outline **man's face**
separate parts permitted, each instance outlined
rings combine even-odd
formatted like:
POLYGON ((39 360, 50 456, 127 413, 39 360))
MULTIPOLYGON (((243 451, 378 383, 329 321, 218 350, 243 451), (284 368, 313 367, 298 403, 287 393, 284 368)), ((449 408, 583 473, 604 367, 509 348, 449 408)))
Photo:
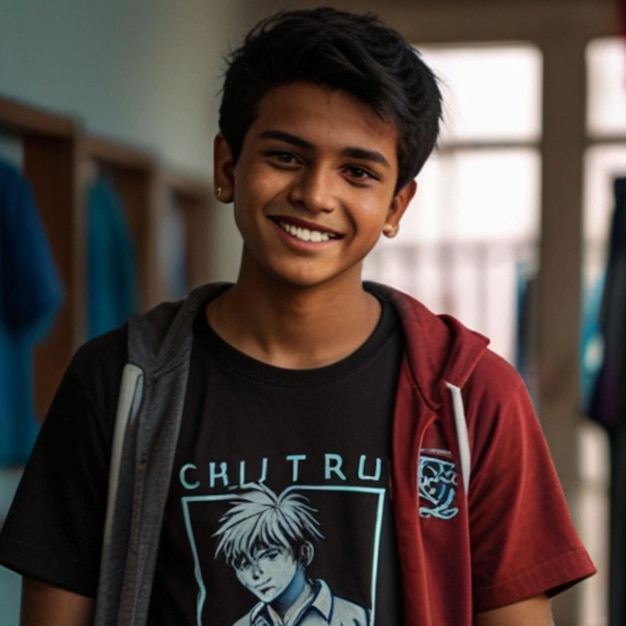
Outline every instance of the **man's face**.
POLYGON ((330 281, 360 280, 362 260, 376 243, 386 222, 397 223, 414 192, 414 182, 394 195, 398 174, 397 151, 397 130, 394 124, 383 120, 361 102, 344 92, 305 83, 295 83, 274 88, 260 102, 257 116, 247 132, 238 161, 233 165, 228 146, 219 137, 216 144, 216 182, 221 185, 226 175, 234 197, 235 217, 244 241, 244 268, 294 286, 310 287, 330 281))
POLYGON ((238 580, 261 601, 267 603, 271 603, 285 591, 295 576, 298 564, 291 551, 283 546, 272 546, 256 550, 248 558, 244 558, 234 567, 238 580))

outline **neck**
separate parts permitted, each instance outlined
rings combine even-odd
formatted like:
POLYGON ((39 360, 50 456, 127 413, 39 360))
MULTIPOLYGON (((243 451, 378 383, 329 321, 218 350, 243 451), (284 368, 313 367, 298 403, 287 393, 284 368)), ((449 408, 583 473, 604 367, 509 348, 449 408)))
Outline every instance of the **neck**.
POLYGON ((375 297, 364 291, 360 280, 338 284, 332 283, 311 287, 299 288, 270 280, 250 280, 241 275, 235 286, 210 303, 207 312, 207 319, 215 331, 226 341, 249 356, 275 366, 293 369, 305 369, 324 366, 340 360, 355 351, 372 333, 380 316, 380 306, 375 297))
POLYGON ((298 568, 291 582, 282 594, 271 603, 272 608, 278 613, 282 620, 287 621, 287 618, 293 616, 293 611, 299 608, 305 596, 303 593, 305 590, 310 593, 310 586, 307 582, 302 568, 298 568))

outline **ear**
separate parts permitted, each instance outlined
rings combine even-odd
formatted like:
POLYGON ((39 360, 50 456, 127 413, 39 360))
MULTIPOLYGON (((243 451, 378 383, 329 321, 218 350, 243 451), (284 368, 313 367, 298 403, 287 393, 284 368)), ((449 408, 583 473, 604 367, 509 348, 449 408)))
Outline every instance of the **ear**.
POLYGON ((233 201, 234 189, 234 171, 235 163, 229 146, 221 134, 217 134, 214 140, 214 182, 217 196, 219 201, 227 203, 233 201))
POLYGON ((314 556, 314 547, 312 543, 306 540, 300 547, 300 552, 298 556, 298 563, 304 568, 308 567, 312 561, 314 556))
POLYGON ((393 198, 389 209, 385 223, 397 231, 401 219, 403 215, 415 194, 417 189, 417 182, 413 179, 397 192, 393 198))

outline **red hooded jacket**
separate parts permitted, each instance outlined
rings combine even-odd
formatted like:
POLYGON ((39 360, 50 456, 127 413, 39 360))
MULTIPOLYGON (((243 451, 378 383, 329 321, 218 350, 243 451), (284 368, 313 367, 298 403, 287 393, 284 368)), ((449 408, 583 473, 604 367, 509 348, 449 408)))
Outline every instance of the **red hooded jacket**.
POLYGON ((394 417, 393 500, 404 589, 406 626, 471 626, 474 614, 517 602, 544 592, 551 596, 596 571, 575 530, 543 433, 522 378, 510 364, 487 348, 488 339, 468 329, 450 316, 437 316, 408 296, 376 284, 367 288, 390 301, 400 314, 406 341, 406 353, 401 370, 394 417))

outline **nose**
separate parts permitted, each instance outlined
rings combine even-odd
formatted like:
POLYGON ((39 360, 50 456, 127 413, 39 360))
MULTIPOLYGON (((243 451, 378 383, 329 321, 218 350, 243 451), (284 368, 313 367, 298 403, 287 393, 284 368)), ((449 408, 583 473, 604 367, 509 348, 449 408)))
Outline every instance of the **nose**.
POLYGON ((333 211, 335 206, 335 190, 333 186, 334 178, 331 171, 321 166, 303 168, 299 173, 298 177, 295 179, 290 191, 290 201, 295 205, 297 205, 312 213, 327 212, 333 211))
POLYGON ((252 564, 252 566, 251 571, 253 579, 259 579, 262 574, 262 569, 259 562, 255 561, 252 564))

